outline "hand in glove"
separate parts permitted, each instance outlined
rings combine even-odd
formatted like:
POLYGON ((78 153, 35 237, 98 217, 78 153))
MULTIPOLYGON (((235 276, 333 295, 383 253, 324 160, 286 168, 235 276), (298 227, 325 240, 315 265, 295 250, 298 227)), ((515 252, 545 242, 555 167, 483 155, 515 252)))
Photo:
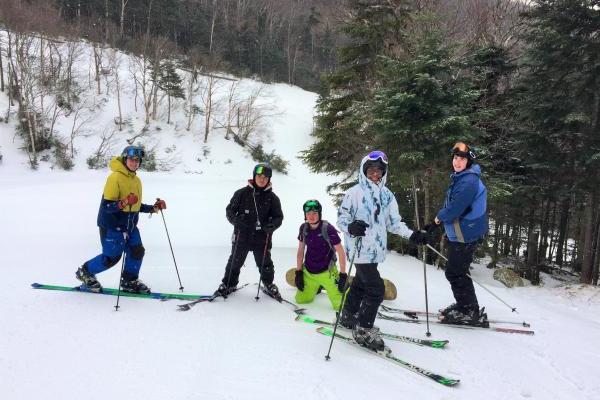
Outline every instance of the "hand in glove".
POLYGON ((412 244, 419 245, 424 245, 428 244, 429 240, 429 235, 427 231, 425 230, 415 230, 411 235, 409 239, 409 240, 412 244))
POLYGON ((348 277, 347 273, 340 273, 338 279, 337 284, 338 290, 342 293, 344 293, 347 288, 346 286, 348 277))
POLYGON ((262 226, 262 230, 266 233, 268 234, 272 234, 276 228, 275 227, 272 223, 265 224, 267 225, 262 226))
POLYGON ((296 270, 295 273, 295 283, 298 290, 303 291, 305 287, 304 282, 303 275, 303 271, 301 270, 296 270))
POLYGON ((161 199, 157 199, 153 206, 154 210, 154 212, 158 212, 159 210, 163 210, 167 208, 166 203, 165 201, 161 199))
POLYGON ((233 225, 237 228, 240 229, 247 228, 248 226, 247 222, 246 221, 246 215, 244 214, 239 214, 235 216, 233 225))
POLYGON ((127 206, 131 206, 137 203, 138 201, 138 196, 134 193, 129 193, 127 196, 118 203, 119 208, 122 209, 126 207, 127 206))
POLYGON ((361 237, 366 235, 366 228, 370 225, 361 220, 356 220, 349 224, 348 229, 349 233, 353 236, 361 237))
POLYGON ((440 226, 440 225, 433 223, 429 223, 431 224, 426 224, 423 228, 428 234, 430 237, 431 238, 440 226))

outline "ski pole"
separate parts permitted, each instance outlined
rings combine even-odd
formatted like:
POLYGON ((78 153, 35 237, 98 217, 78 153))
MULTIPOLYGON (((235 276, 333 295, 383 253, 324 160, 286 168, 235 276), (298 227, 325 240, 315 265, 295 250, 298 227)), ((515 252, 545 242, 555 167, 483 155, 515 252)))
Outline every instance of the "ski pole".
MULTIPOLYGON (((172 255, 173 260, 180 286, 179 290, 183 292, 184 286, 183 288, 175 258, 174 253, 170 239, 169 233, 167 227, 163 211, 160 208, 160 211, 163 221, 165 229, 169 244, 172 255)), ((159 202, 161 198, 157 198, 157 202, 159 202)))
MULTIPOLYGON (((239 229, 235 237, 235 241, 232 254, 231 261, 229 265, 229 270, 227 280, 227 289, 229 289, 230 282, 231 278, 232 269, 236 259, 240 233, 239 229)), ((225 299, 227 298, 226 294, 225 296, 221 296, 225 299)))
MULTIPOLYGON (((423 270, 424 278, 425 302, 426 312, 426 323, 427 329, 426 336, 429 337, 431 336, 429 325, 429 320, 428 297, 427 277, 426 268, 426 253, 427 247, 424 245, 422 248, 423 270)), ((413 192, 415 207, 415 217, 417 228, 420 231, 420 224, 418 206, 418 198, 416 190, 415 178, 413 174, 412 178, 413 188, 413 192)))
POLYGON ((126 251, 128 244, 129 227, 130 223, 131 209, 131 203, 129 206, 129 210, 127 220, 127 228, 126 232, 123 233, 125 244, 122 254, 123 259, 122 261, 122 265, 118 286, 117 301, 115 307, 115 311, 119 311, 119 303, 121 288, 121 284, 124 271, 125 262, 126 256, 126 251))
MULTIPOLYGON (((330 354, 332 347, 333 341, 334 341, 341 314, 344 306, 347 295, 348 289, 346 289, 342 295, 342 299, 336 317, 336 321, 334 325, 333 332, 328 351, 327 355, 325 356, 325 360, 328 361, 331 359, 330 354)), ((348 272, 348 276, 350 276, 354 262, 355 255, 360 251, 362 244, 362 237, 357 237, 356 243, 353 255, 350 264, 348 272)))
POLYGON ((269 232, 266 237, 265 247, 264 248, 263 255, 260 268, 259 269, 259 279, 257 293, 255 300, 258 301, 259 299, 259 295, 261 286, 262 276, 262 272, 264 268, 265 258, 266 260, 266 254, 268 250, 268 246, 271 235, 269 232))
MULTIPOLYGON (((489 293, 509 308, 510 308, 512 312, 516 312, 519 315, 518 311, 516 311, 516 307, 513 307, 508 304, 498 296, 492 292, 492 291, 476 280, 468 273, 466 275, 474 282, 478 284, 478 285, 489 293)), ((448 263, 448 259, 433 247, 431 245, 427 244, 428 247, 437 254, 441 257, 448 263)))

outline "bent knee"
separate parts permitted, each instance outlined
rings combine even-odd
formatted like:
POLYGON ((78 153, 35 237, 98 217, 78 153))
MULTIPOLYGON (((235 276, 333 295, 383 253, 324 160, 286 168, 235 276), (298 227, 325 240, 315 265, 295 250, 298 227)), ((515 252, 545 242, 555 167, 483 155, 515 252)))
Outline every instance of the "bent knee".
POLYGON ((121 258, 121 254, 118 255, 113 257, 105 257, 103 261, 106 268, 110 268, 117 264, 121 258))
POLYGON ((295 299, 298 304, 303 304, 310 303, 314 300, 315 296, 315 295, 310 296, 312 295, 306 293, 303 291, 298 290, 295 296, 295 299))
POLYGON ((138 245, 132 246, 130 254, 133 259, 139 260, 143 259, 143 258, 145 254, 145 249, 142 244, 138 245))

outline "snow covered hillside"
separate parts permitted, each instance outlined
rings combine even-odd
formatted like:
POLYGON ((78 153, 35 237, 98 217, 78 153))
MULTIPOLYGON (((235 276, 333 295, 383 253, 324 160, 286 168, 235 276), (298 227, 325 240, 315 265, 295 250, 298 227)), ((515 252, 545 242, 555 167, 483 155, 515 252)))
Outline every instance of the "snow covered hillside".
MULTIPOLYGON (((4 162, 0 166, 1 266, 4 278, 0 295, 0 399, 8 399, 208 399, 344 399, 385 398, 474 400, 479 399, 600 399, 600 384, 596 372, 600 356, 595 344, 600 336, 600 295, 597 288, 548 282, 546 286, 508 289, 492 279, 490 270, 476 264, 472 275, 520 311, 517 315, 477 286, 477 293, 490 318, 529 322, 535 336, 460 329, 431 324, 432 339, 449 339, 445 350, 386 340, 397 357, 442 375, 462 380, 458 386, 449 388, 339 341, 334 342, 331 361, 324 361, 330 339, 315 332, 316 326, 295 321, 291 308, 262 295, 256 302, 258 271, 249 256, 239 280, 250 285, 226 299, 197 305, 188 312, 177 311, 179 302, 121 297, 119 312, 114 309, 116 297, 31 289, 32 282, 76 287, 75 269, 100 251, 96 221, 97 209, 108 170, 88 170, 85 161, 98 145, 99 134, 114 122, 115 99, 110 93, 95 100, 104 104, 89 123, 89 136, 76 138, 75 170, 68 172, 53 169, 45 162, 36 173, 30 170, 12 123, 0 125, 0 144, 4 162)), ((204 147, 200 120, 189 133, 183 128, 185 117, 181 103, 173 116, 173 124, 151 122, 150 133, 145 138, 163 158, 175 153, 178 164, 169 172, 139 172, 144 185, 144 201, 150 203, 157 197, 165 198, 169 207, 164 213, 185 291, 190 294, 211 294, 219 284, 230 251, 231 225, 225 220, 225 207, 234 191, 244 185, 256 163, 238 146, 216 129, 204 147)), ((272 180, 285 214, 283 226, 274 235, 275 280, 285 298, 293 301, 295 290, 287 285, 283 275, 295 262, 298 226, 303 222, 301 207, 305 199, 318 198, 324 205, 324 218, 335 222, 336 210, 324 192, 332 177, 311 173, 295 156, 309 145, 315 94, 287 85, 269 85, 265 88, 280 111, 267 122, 263 138, 266 151, 274 150, 290 162, 288 175, 275 173, 272 180)), ((140 217, 140 228, 146 251, 141 277, 154 291, 176 293, 179 286, 161 217, 140 217)), ((424 309, 423 270, 419 260, 391 253, 379 270, 398 287, 398 299, 383 304, 409 309, 424 309)), ((430 309, 435 310, 453 302, 443 271, 427 266, 430 309)), ((381 331, 425 339, 425 325, 378 320, 381 331)), ((306 307, 311 317, 331 320, 335 316, 324 293, 306 307)), ((134 112, 132 92, 122 99, 135 129, 143 125, 143 115, 134 112)), ((116 287, 120 269, 116 267, 98 276, 104 287, 116 287)), ((113 150, 119 152, 130 134, 119 134, 113 150)), ((58 128, 66 136, 73 120, 63 119, 58 128)), ((7 98, 0 92, 0 110, 6 110, 7 98)), ((248 88, 259 83, 244 80, 248 88)), ((94 90, 86 93, 92 102, 94 90)))

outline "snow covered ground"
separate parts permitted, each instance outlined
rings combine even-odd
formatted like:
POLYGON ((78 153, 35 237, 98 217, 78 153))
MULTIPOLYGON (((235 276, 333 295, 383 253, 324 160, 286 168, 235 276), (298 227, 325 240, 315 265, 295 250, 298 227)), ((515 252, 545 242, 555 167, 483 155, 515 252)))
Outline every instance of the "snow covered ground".
MULTIPOLYGON (((295 322, 292 310, 264 296, 255 302, 258 272, 249 256, 239 281, 251 284, 228 299, 198 305, 188 312, 177 312, 179 301, 121 298, 119 312, 114 311, 116 297, 31 289, 31 282, 77 286, 74 272, 80 264, 100 252, 95 216, 108 170, 89 171, 84 163, 98 143, 97 133, 114 118, 114 99, 108 94, 106 111, 98 113, 91 136, 77 139, 76 168, 70 172, 53 170, 44 162, 36 173, 28 169, 12 124, 0 125, 0 150, 4 157, 0 169, 0 220, 1 266, 4 277, 0 294, 0 399, 94 399, 117 398, 145 399, 352 399, 397 397, 411 399, 600 399, 600 384, 597 376, 600 354, 596 347, 600 332, 600 296, 598 288, 564 284, 508 289, 492 279, 491 271, 477 264, 471 274, 520 311, 517 315, 477 286, 478 297, 491 318, 529 322, 536 335, 532 336, 465 330, 431 324, 432 338, 451 340, 444 351, 387 340, 396 356, 443 375, 460 379, 458 387, 448 388, 340 342, 334 342, 331 362, 324 361, 330 339, 313 332, 316 326, 295 322)), ((219 284, 230 249, 229 244, 232 228, 225 219, 225 206, 235 190, 245 185, 255 162, 237 145, 218 134, 209 137, 209 154, 205 157, 199 124, 191 134, 175 128, 185 119, 180 108, 171 127, 163 122, 151 138, 161 150, 175 145, 180 163, 172 172, 140 173, 144 186, 144 202, 151 203, 156 196, 167 200, 165 216, 186 293, 211 294, 219 284)), ((335 222, 336 211, 324 191, 334 178, 310 173, 295 156, 309 145, 315 95, 287 85, 269 85, 269 90, 282 114, 269 121, 266 150, 274 149, 291 163, 289 175, 274 174, 274 190, 281 198, 285 219, 282 228, 275 233, 273 255, 276 268, 276 281, 285 297, 293 301, 294 291, 284 280, 285 271, 295 264, 297 227, 303 222, 301 206, 306 199, 318 198, 325 204, 324 218, 335 222)), ((141 277, 154 291, 176 292, 179 287, 161 217, 143 217, 139 221, 146 252, 141 277)), ((419 260, 391 253, 379 270, 398 287, 398 298, 387 305, 424 310, 423 269, 419 260)), ((443 271, 427 266, 430 308, 437 309, 453 302, 443 271)), ((378 320, 382 331, 425 338, 425 326, 378 320)), ((334 315, 324 294, 307 307, 311 316, 331 320, 334 315)), ((120 270, 116 267, 98 276, 105 287, 116 287, 120 270)), ((136 123, 140 123, 129 98, 129 110, 136 123)), ((0 93, 0 109, 6 110, 6 97, 0 93)), ((120 150, 127 135, 121 135, 115 149, 120 150)), ((63 120, 62 130, 71 125, 63 120)))

